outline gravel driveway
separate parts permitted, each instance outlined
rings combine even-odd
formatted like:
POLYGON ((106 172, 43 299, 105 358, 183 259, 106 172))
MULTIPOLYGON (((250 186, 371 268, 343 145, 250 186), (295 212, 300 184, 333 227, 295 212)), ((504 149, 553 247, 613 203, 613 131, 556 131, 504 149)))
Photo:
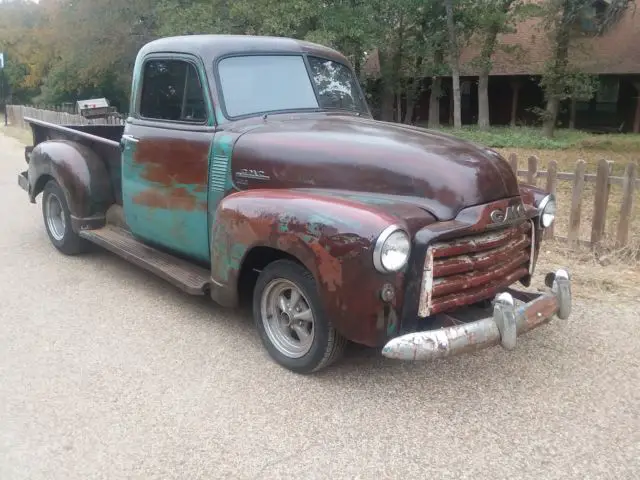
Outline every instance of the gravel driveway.
POLYGON ((43 226, 40 205, 29 205, 26 194, 17 186, 16 175, 24 166, 21 143, 0 135, 0 479, 188 479, 355 478, 440 479, 445 478, 640 479, 640 315, 637 305, 577 301, 570 321, 557 321, 524 337, 515 351, 492 350, 429 364, 406 364, 383 359, 373 350, 352 347, 340 364, 312 377, 299 377, 273 364, 259 342, 248 313, 223 310, 205 299, 195 299, 112 255, 102 251, 75 258, 63 257, 50 245, 43 226))

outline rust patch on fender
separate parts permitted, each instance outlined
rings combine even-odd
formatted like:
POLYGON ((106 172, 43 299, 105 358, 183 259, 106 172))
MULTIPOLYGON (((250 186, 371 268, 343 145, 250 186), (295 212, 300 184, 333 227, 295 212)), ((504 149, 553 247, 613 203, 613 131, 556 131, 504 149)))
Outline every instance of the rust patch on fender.
POLYGON ((314 242, 309 245, 316 256, 317 267, 320 275, 327 287, 328 291, 335 292, 338 287, 342 286, 343 281, 342 270, 342 265, 339 259, 331 255, 323 246, 316 242, 314 242))
POLYGON ((375 270, 371 258, 374 240, 387 225, 399 221, 386 212, 356 201, 305 192, 294 192, 282 189, 253 191, 232 194, 222 201, 218 210, 212 246, 212 274, 215 280, 235 290, 241 269, 242 258, 252 247, 271 247, 289 253, 307 267, 316 279, 319 292, 325 311, 339 331, 351 340, 371 346, 383 344, 387 337, 387 330, 396 331, 400 306, 403 299, 404 273, 381 274, 375 270), (380 291, 385 284, 392 284, 396 295, 389 304, 382 301, 380 291), (382 323, 379 312, 383 312, 382 323))

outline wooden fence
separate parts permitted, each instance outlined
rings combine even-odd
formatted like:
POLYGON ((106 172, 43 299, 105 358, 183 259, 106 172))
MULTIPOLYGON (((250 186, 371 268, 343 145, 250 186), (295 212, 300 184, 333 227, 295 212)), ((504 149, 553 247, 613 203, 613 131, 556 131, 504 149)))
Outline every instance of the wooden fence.
POLYGON ((28 128, 28 124, 24 121, 24 117, 28 117, 56 124, 69 125, 88 125, 92 124, 101 125, 123 125, 125 121, 118 116, 112 116, 105 118, 89 119, 73 113, 69 113, 68 109, 61 107, 50 107, 45 109, 32 106, 16 105, 7 105, 8 122, 12 125, 21 128, 28 128))
POLYGON ((566 237, 555 235, 554 225, 545 234, 547 238, 555 238, 568 241, 572 245, 581 244, 595 248, 601 245, 605 239, 607 219, 612 214, 608 210, 613 207, 610 203, 612 186, 621 187, 620 203, 617 207, 617 225, 614 243, 615 247, 623 247, 628 245, 632 228, 634 205, 636 191, 640 192, 640 179, 638 179, 638 165, 635 161, 626 165, 623 176, 612 176, 614 163, 603 159, 598 162, 596 173, 586 173, 587 163, 578 159, 574 172, 558 172, 558 163, 552 159, 548 164, 546 170, 538 170, 539 162, 538 157, 532 156, 527 159, 526 169, 520 169, 518 157, 514 154, 510 154, 509 159, 512 168, 520 179, 525 179, 526 183, 544 188, 549 193, 557 194, 558 181, 571 181, 569 215, 566 237), (579 239, 583 213, 585 184, 594 184, 593 207, 589 240, 579 239), (545 185, 538 185, 538 178, 546 179, 545 185))

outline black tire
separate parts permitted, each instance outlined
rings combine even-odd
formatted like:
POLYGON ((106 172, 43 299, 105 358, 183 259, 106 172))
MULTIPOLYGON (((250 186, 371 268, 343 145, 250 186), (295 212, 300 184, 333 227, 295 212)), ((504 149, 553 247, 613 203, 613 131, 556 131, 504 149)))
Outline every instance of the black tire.
POLYGON ((72 229, 71 220, 71 216, 64 193, 61 188, 55 180, 50 180, 45 186, 43 191, 42 202, 43 219, 47 233, 51 242, 58 250, 67 255, 76 255, 87 251, 90 243, 78 236, 76 232, 72 229), (56 199, 61 208, 61 215, 64 219, 64 224, 59 226, 57 232, 52 231, 48 218, 50 214, 49 202, 56 199))
POLYGON ((288 260, 278 260, 268 265, 259 275, 253 294, 253 314, 255 323, 263 344, 272 358, 280 365, 296 373, 305 374, 316 372, 330 365, 338 359, 343 352, 347 342, 335 329, 325 312, 319 298, 316 283, 312 275, 302 266, 295 262, 288 260), (312 342, 308 352, 298 358, 293 358, 284 354, 271 340, 262 319, 262 302, 265 291, 270 284, 279 279, 283 279, 294 284, 301 292, 313 315, 313 325, 314 333, 312 342))

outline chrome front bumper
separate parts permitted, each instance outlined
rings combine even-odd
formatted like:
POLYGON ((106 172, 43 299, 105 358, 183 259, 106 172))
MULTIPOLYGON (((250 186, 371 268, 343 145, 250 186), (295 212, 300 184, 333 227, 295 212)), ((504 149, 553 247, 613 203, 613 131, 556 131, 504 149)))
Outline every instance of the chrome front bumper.
POLYGON ((27 192, 29 192, 29 184, 28 175, 26 171, 21 173, 18 176, 18 183, 21 188, 27 192))
MULTIPOLYGON (((454 325, 449 327, 412 333, 393 338, 383 347, 382 354, 389 358, 405 360, 431 360, 479 350, 499 344, 509 350, 515 348, 518 336, 548 322, 555 315, 561 319, 567 319, 571 311, 571 293, 570 276, 566 270, 559 270, 552 274, 548 275, 546 281, 550 291, 540 294, 530 294, 523 292, 510 291, 498 294, 493 301, 493 314, 472 322, 456 321, 454 325)), ((454 312, 446 316, 456 320, 454 312)))

